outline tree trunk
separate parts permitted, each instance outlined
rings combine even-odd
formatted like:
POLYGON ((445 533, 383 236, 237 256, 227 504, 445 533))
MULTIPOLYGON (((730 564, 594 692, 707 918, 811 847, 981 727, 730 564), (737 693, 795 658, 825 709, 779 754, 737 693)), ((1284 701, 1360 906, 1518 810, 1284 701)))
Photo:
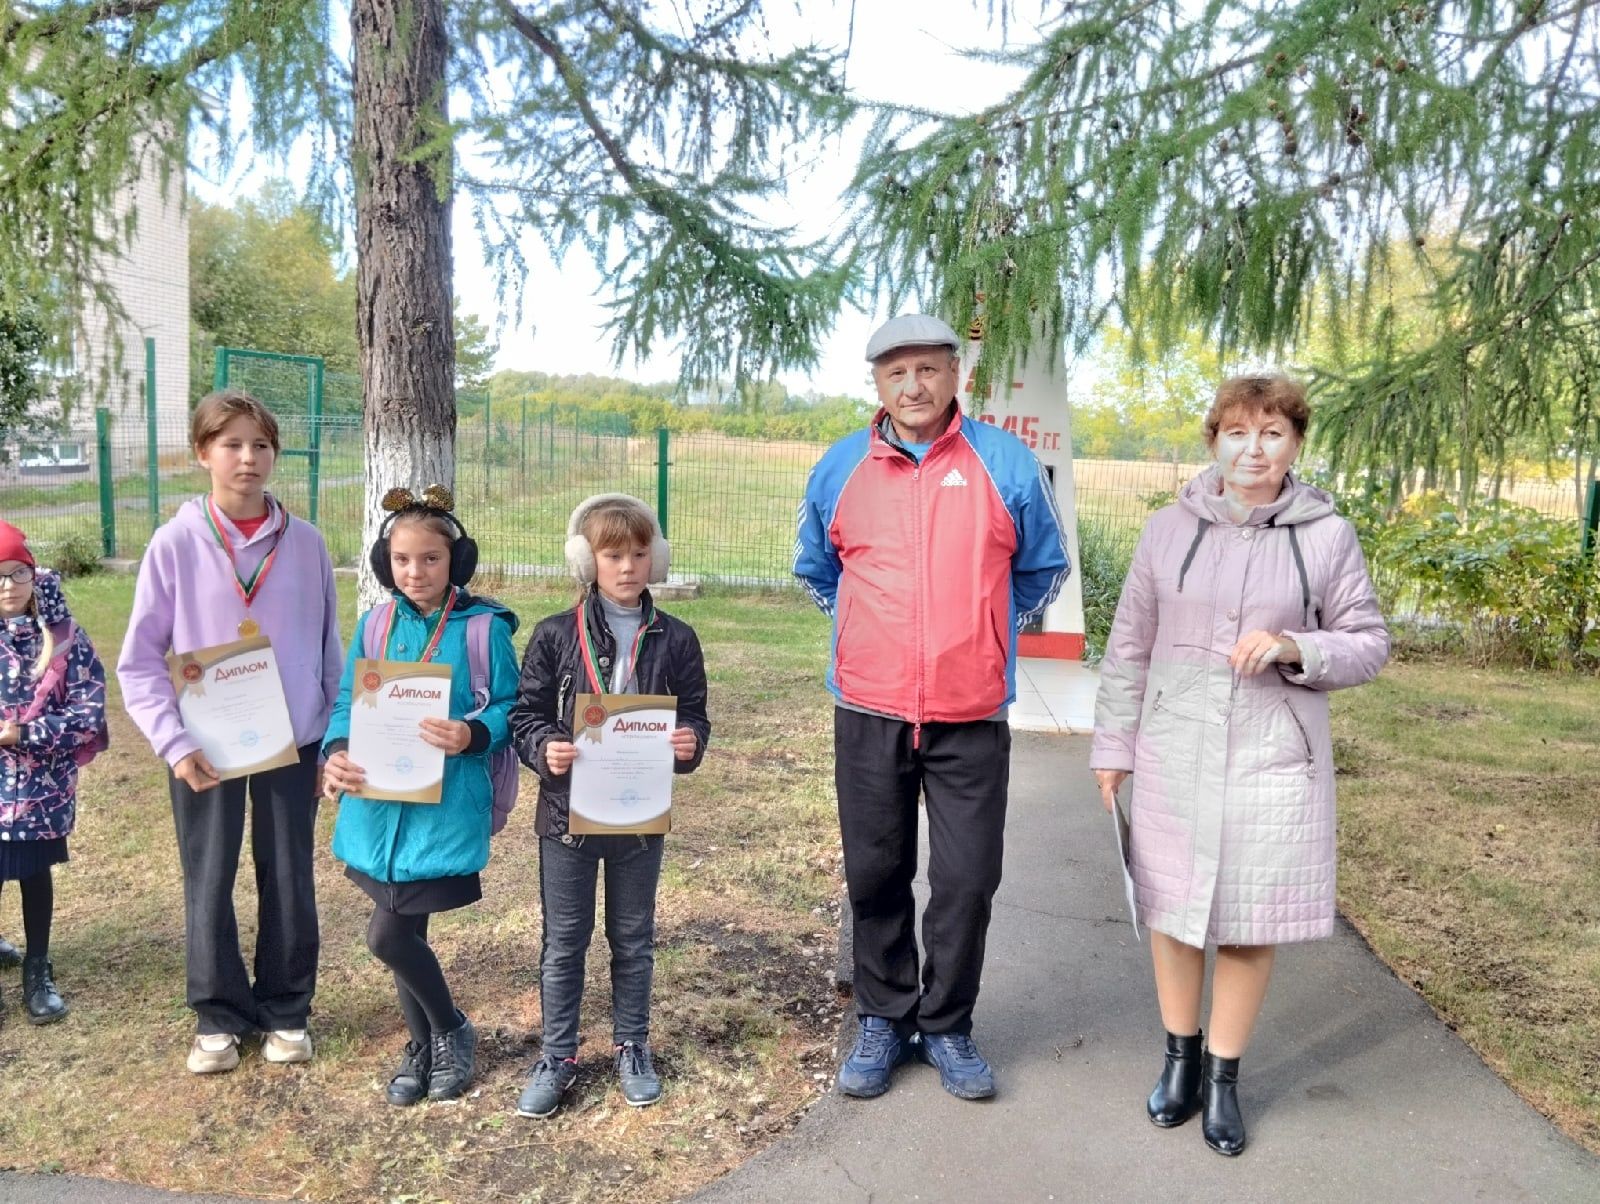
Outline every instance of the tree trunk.
MULTIPOLYGON (((352 9, 354 56, 354 170, 356 185, 357 317, 362 379, 366 469, 364 546, 370 547, 384 516, 380 501, 388 489, 401 485, 417 493, 432 483, 454 487, 455 408, 453 386, 452 261, 448 162, 410 157, 446 120, 447 41, 442 0, 353 0, 352 9)), ((361 603, 370 605, 379 591, 363 558, 361 603)))

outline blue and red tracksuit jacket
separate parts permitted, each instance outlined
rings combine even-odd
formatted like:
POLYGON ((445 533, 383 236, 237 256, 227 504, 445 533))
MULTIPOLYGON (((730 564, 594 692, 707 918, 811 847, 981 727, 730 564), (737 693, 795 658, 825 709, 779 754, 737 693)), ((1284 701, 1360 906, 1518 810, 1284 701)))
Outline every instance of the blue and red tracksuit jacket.
POLYGON ((1019 439, 995 426, 965 419, 958 408, 950 424, 919 462, 889 437, 893 431, 882 409, 870 427, 833 445, 812 470, 800 509, 794 571, 822 610, 833 618, 833 655, 826 684, 841 704, 913 722, 964 722, 989 718, 1015 699, 1016 633, 1055 598, 1070 569, 1065 537, 1045 468, 1019 439))

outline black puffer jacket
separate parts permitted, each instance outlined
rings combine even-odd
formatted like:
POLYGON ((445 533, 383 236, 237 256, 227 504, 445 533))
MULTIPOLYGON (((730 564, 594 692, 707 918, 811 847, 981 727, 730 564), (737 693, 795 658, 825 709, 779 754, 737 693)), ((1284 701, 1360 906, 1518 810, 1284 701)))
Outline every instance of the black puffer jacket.
MULTIPOLYGON (((540 836, 561 837, 567 833, 570 774, 552 775, 543 755, 547 742, 572 739, 576 695, 589 690, 578 637, 576 608, 547 617, 536 626, 524 653, 517 702, 511 715, 512 739, 521 760, 538 775, 540 785, 535 828, 540 836)), ((699 742, 693 759, 674 762, 675 773, 691 773, 702 761, 711 731, 706 708, 707 683, 702 652, 695 631, 685 623, 655 608, 647 592, 642 599, 647 612, 655 610, 640 646, 634 680, 636 693, 677 696, 677 723, 694 730, 699 742)), ((610 671, 616 652, 615 639, 607 625, 595 590, 591 588, 584 603, 595 640, 594 651, 603 674, 610 671)))

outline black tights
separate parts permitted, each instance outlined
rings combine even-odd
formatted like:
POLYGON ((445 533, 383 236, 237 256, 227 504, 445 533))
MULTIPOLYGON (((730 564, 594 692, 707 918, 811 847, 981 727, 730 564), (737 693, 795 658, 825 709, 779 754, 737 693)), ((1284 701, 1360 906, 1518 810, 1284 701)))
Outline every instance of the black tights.
POLYGON ((53 914, 53 878, 51 869, 47 867, 31 877, 20 881, 24 931, 25 952, 29 958, 48 958, 53 914))
POLYGON ((367 931, 368 947, 393 973, 402 1012, 413 1040, 426 1045, 431 1034, 453 1030, 459 1023, 450 992, 438 961, 427 942, 428 915, 402 915, 378 909, 373 912, 367 931))

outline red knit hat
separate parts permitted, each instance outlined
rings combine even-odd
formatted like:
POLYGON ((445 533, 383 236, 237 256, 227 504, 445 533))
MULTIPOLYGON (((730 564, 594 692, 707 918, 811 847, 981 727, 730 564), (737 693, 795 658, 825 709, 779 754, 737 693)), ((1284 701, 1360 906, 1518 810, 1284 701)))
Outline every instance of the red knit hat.
POLYGON ((35 559, 26 544, 26 538, 22 531, 10 524, 0 520, 0 562, 14 560, 30 566, 36 566, 35 559))

